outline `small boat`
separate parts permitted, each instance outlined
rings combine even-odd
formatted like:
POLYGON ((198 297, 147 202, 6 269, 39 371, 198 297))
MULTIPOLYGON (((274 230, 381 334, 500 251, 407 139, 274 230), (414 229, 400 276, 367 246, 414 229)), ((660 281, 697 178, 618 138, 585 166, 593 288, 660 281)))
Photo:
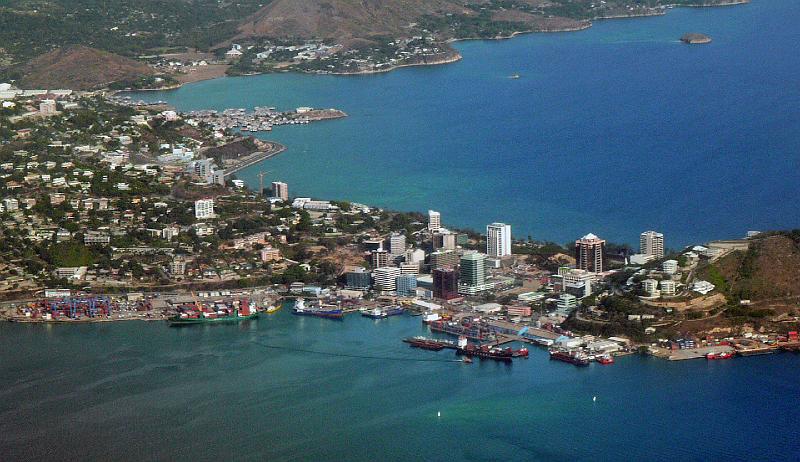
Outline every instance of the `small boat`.
POLYGON ((282 305, 280 304, 276 304, 278 305, 271 305, 266 308, 266 312, 269 314, 275 313, 276 312, 282 308, 282 305))
POLYGON ((461 361, 464 363, 468 364, 472 364, 473 362, 472 358, 468 356, 467 356, 461 361))
POLYGON ((511 79, 519 79, 520 77, 520 75, 515 73, 508 77, 511 79))
POLYGON ((609 365, 614 363, 614 361, 613 356, 609 355, 610 354, 606 354, 597 357, 596 360, 599 364, 604 365, 609 365))

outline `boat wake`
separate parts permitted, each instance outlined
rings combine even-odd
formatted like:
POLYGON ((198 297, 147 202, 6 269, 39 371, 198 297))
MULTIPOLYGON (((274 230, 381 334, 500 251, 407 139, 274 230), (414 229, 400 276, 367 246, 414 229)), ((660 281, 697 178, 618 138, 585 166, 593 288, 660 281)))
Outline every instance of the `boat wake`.
POLYGON ((335 352, 312 350, 293 347, 266 344, 256 341, 252 342, 266 348, 280 350, 321 355, 337 357, 341 357, 363 359, 369 359, 393 361, 426 362, 462 363, 462 359, 447 359, 425 358, 396 357, 388 356, 379 356, 363 355, 335 352))

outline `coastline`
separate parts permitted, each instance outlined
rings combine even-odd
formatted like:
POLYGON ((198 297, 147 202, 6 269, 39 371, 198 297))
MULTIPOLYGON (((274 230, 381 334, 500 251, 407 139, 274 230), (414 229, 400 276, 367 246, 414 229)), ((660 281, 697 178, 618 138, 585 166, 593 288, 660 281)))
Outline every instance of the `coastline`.
MULTIPOLYGON (((663 16, 667 14, 669 9, 680 8, 705 8, 737 6, 751 3, 751 0, 730 0, 725 2, 715 3, 706 3, 694 5, 680 4, 669 4, 663 5, 659 8, 649 12, 602 16, 598 16, 583 20, 575 20, 580 26, 549 29, 534 29, 514 31, 510 34, 486 38, 478 37, 451 38, 444 41, 445 45, 462 41, 483 40, 490 41, 511 39, 517 36, 539 33, 554 33, 577 32, 589 29, 593 26, 593 21, 619 19, 630 19, 663 16)), ((356 76, 388 73, 397 69, 410 67, 433 66, 455 63, 464 58, 457 50, 451 48, 452 53, 448 58, 437 59, 430 62, 422 62, 408 63, 388 66, 380 69, 363 70, 350 72, 346 71, 324 72, 285 70, 281 72, 296 72, 301 74, 318 75, 356 76)), ((187 84, 203 81, 229 77, 240 77, 271 74, 273 72, 254 72, 235 76, 223 75, 215 76, 211 75, 193 79, 186 79, 178 84, 168 87, 134 90, 119 90, 128 92, 145 91, 165 91, 176 90, 187 84)))

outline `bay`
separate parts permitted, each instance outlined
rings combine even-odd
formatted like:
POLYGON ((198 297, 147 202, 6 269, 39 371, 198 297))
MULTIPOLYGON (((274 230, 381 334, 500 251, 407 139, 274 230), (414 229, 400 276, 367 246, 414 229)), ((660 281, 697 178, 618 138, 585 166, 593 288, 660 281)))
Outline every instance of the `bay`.
POLYGON ((512 223, 514 235, 564 243, 590 231, 612 241, 636 243, 640 232, 653 228, 665 233, 668 247, 744 235, 747 230, 798 227, 800 202, 790 199, 800 195, 800 55, 796 51, 800 5, 790 0, 757 0, 750 4, 718 8, 675 9, 660 17, 599 21, 586 32, 524 35, 507 41, 470 41, 456 44, 465 59, 445 66, 405 68, 384 74, 361 76, 328 76, 281 74, 219 79, 191 84, 175 91, 136 93, 134 98, 165 100, 183 110, 273 105, 286 110, 297 106, 336 107, 348 112, 348 119, 299 127, 281 127, 258 136, 287 144, 287 152, 239 174, 252 186, 258 185, 257 172, 270 171, 268 179, 289 182, 291 195, 356 201, 399 210, 440 210, 447 225, 479 229, 493 221, 512 223), (708 46, 686 46, 677 39, 688 31, 704 32, 714 39, 708 46))

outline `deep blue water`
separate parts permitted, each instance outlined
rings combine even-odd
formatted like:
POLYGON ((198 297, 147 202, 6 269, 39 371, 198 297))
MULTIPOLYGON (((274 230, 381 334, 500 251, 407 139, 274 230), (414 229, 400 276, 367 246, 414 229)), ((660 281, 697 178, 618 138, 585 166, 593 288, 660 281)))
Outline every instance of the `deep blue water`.
POLYGON ((638 232, 653 228, 665 233, 670 248, 716 238, 740 237, 748 230, 800 227, 800 169, 800 53, 796 52, 800 36, 800 2, 789 0, 754 0, 750 5, 702 9, 675 9, 663 17, 602 21, 584 32, 528 35, 505 41, 476 41, 457 44, 465 58, 460 63, 437 67, 401 69, 387 74, 355 77, 284 74, 222 79, 189 85, 176 91, 142 94, 145 98, 166 100, 182 109, 273 106, 289 109, 301 105, 341 108, 350 114, 349 119, 300 127, 282 127, 264 136, 287 144, 288 152, 241 175, 252 185, 257 185, 256 171, 267 170, 290 184, 291 194, 353 200, 401 210, 441 210, 446 224, 481 229, 492 220, 512 223, 514 235, 565 242, 590 231, 616 242, 637 242, 638 232), (676 39, 689 30, 711 35, 714 42, 705 46, 685 46, 676 39), (507 78, 515 72, 522 76, 517 81, 507 78))
POLYGON ((584 369, 548 360, 545 350, 533 349, 530 358, 508 365, 477 361, 471 365, 452 363, 453 351, 429 352, 412 349, 400 342, 401 337, 425 333, 419 318, 407 316, 374 321, 353 314, 342 322, 296 317, 285 311, 243 324, 168 328, 166 324, 133 322, 99 325, 61 326, 0 324, 0 450, 5 461, 28 460, 415 460, 452 461, 521 460, 532 461, 797 460, 800 448, 794 429, 800 401, 800 356, 787 354, 719 361, 670 362, 634 356, 619 359, 613 366, 592 365, 584 369), (443 360, 436 362, 413 362, 335 357, 268 348, 264 345, 383 357, 443 360))

